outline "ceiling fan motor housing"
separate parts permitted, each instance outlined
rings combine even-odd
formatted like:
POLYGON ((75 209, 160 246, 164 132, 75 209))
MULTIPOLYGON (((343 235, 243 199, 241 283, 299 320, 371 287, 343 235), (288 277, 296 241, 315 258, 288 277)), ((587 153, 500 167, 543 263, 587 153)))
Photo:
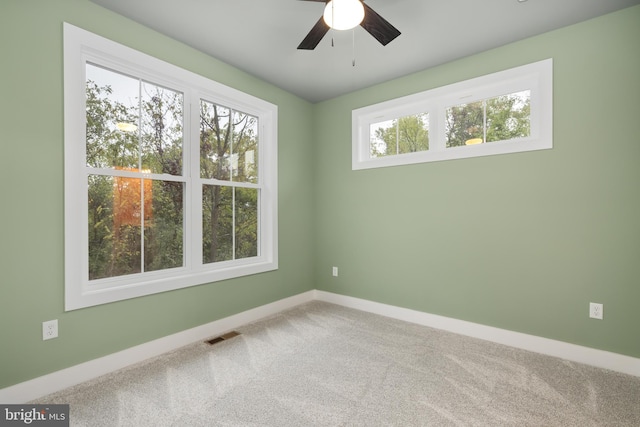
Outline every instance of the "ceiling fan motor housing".
POLYGON ((402 33, 378 14, 365 3, 359 0, 333 0, 326 2, 323 0, 302 0, 326 3, 324 15, 318 20, 314 26, 300 44, 297 49, 312 50, 317 46, 324 36, 332 27, 339 30, 353 28, 359 24, 370 34, 384 46, 385 46, 402 33), (353 3, 357 3, 355 7, 362 7, 363 18, 358 22, 354 23, 351 27, 343 28, 337 27, 338 21, 337 15, 339 14, 342 7, 353 7, 353 3), (328 14, 333 15, 327 19, 328 14))

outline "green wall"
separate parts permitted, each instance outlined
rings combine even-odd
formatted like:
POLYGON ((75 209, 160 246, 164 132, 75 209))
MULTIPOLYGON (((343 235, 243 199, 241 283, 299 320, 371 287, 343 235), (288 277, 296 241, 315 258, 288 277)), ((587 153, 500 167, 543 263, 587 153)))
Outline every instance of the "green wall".
POLYGON ((3 0, 0 6, 0 121, 2 154, 0 158, 0 388, 1 388, 315 288, 640 357, 636 328, 640 321, 640 310, 633 306, 640 300, 640 190, 640 138, 637 130, 640 57, 636 46, 640 36, 640 6, 496 49, 318 104, 313 105, 234 68, 84 0, 3 0), (64 313, 63 308, 63 170, 62 25, 65 21, 279 105, 279 271, 180 290, 64 313), (538 60, 554 58, 554 150, 361 171, 351 171, 351 109, 538 60), (60 338, 42 342, 41 321, 59 318, 60 338), (604 303, 605 321, 587 319, 589 301, 604 303), (330 276, 333 265, 340 267, 340 277, 330 276))
POLYGON ((316 288, 323 290, 639 357, 640 293, 640 84, 640 5, 616 13, 508 45, 334 99, 316 105, 316 229, 317 243, 316 288), (554 148, 550 150, 357 171, 351 171, 351 113, 352 109, 547 58, 554 59, 554 148), (604 303, 604 321, 588 319, 588 302, 604 303), (339 266, 340 276, 331 277, 331 266, 339 266))
POLYGON ((313 251, 305 249, 313 247, 312 198, 312 154, 309 134, 313 105, 212 58, 84 0, 1 0, 0 5, 0 135, 1 147, 0 162, 2 207, 0 215, 0 389, 20 382, 312 289, 313 251), (279 271, 226 281, 65 313, 63 309, 63 100, 62 25, 64 21, 119 42, 276 104, 279 110, 279 271), (41 322, 59 318, 59 339, 43 342, 41 336, 41 322))

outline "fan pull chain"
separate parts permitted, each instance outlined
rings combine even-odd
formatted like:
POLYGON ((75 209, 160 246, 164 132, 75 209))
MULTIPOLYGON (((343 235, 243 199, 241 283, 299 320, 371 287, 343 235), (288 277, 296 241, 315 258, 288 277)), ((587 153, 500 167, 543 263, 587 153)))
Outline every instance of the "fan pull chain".
MULTIPOLYGON (((335 3, 332 2, 332 8, 331 12, 332 16, 332 22, 336 23, 335 22, 335 3)), ((331 46, 334 47, 334 39, 332 34, 331 46)), ((333 31, 332 32, 333 34, 333 31)))
POLYGON ((355 67, 356 63, 355 54, 355 30, 356 29, 352 30, 352 67, 355 67))

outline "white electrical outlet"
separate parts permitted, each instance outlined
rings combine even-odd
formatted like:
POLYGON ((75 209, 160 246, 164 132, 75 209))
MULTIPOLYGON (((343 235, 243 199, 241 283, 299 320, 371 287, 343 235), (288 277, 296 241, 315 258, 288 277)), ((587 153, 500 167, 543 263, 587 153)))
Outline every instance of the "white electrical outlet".
POLYGON ((55 338, 59 337, 58 336, 58 320, 56 319, 57 320, 46 321, 42 323, 42 328, 43 340, 47 340, 55 338))
POLYGON ((339 276, 338 275, 338 267, 335 267, 335 265, 332 269, 332 275, 335 277, 339 276))
POLYGON ((589 316, 590 318, 599 319, 603 319, 603 304, 597 303, 590 303, 589 308, 589 316))

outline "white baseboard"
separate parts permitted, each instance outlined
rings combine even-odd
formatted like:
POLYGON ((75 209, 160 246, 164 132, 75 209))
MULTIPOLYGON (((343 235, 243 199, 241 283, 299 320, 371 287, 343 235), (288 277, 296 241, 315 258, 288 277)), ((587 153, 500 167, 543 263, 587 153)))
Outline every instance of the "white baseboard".
POLYGON ((195 342, 220 335, 233 329, 296 306, 313 300, 315 295, 314 290, 300 294, 249 310, 203 325, 149 342, 115 353, 58 371, 21 383, 0 390, 0 402, 4 404, 24 403, 72 386, 98 377, 195 342))
POLYGON ((340 305, 396 319, 452 332, 463 335, 473 337, 567 360, 640 377, 640 359, 619 354, 526 334, 432 314, 370 301, 352 297, 316 290, 314 299, 340 305))
POLYGON ((92 379, 195 342, 219 335, 241 326, 307 302, 319 300, 384 316, 498 343, 530 351, 640 377, 640 359, 614 353, 521 333, 413 310, 352 297, 316 290, 312 290, 184 331, 74 366, 5 388, 0 390, 0 402, 4 404, 24 403, 92 379))

